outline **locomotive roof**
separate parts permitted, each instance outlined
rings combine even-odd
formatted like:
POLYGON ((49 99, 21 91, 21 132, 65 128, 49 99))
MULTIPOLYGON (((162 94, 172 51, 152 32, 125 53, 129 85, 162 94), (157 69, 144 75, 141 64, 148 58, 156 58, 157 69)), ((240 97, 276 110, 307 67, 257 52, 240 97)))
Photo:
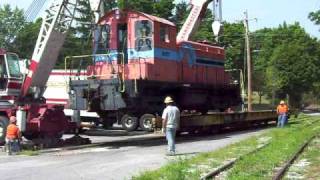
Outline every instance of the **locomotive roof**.
MULTIPOLYGON (((161 22, 159 23, 166 24, 171 26, 175 26, 176 25, 172 22, 163 18, 158 17, 144 13, 142 12, 130 10, 123 10, 121 11, 122 15, 124 13, 129 13, 138 14, 147 18, 151 20, 152 21, 161 22)), ((109 12, 104 15, 106 16, 103 16, 103 19, 102 17, 99 23, 105 19, 105 18, 109 16, 114 15, 116 10, 113 10, 109 12)))
POLYGON ((172 22, 163 18, 158 17, 144 13, 140 12, 136 12, 142 14, 150 19, 150 20, 159 22, 165 24, 172 26, 174 26, 176 25, 172 22))

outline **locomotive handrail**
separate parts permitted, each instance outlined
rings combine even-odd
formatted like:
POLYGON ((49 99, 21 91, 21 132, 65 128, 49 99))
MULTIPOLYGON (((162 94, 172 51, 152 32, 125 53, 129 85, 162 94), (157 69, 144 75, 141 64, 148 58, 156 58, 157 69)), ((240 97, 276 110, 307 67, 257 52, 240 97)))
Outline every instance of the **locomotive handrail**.
MULTIPOLYGON (((100 54, 83 55, 77 56, 69 56, 65 57, 65 72, 67 72, 69 70, 74 69, 72 68, 68 69, 67 66, 67 65, 69 61, 78 60, 80 61, 84 59, 81 58, 95 57, 99 57, 103 56, 111 58, 111 56, 115 55, 119 55, 120 54, 123 58, 124 54, 122 53, 118 53, 118 52, 116 53, 100 54)), ((93 75, 96 76, 102 76, 100 75, 93 75)), ((110 62, 112 65, 112 60, 110 62)), ((90 60, 93 61, 95 60, 90 60)))
MULTIPOLYGON (((120 52, 113 52, 115 53, 101 54, 93 54, 87 55, 73 56, 69 56, 65 57, 65 72, 68 72, 68 70, 72 71, 73 68, 67 69, 68 60, 69 61, 71 61, 71 66, 73 65, 72 62, 74 60, 83 60, 82 58, 94 57, 105 56, 109 58, 112 58, 112 56, 116 55, 120 55, 120 63, 122 67, 122 77, 120 77, 119 72, 119 71, 117 72, 118 76, 117 77, 119 80, 121 84, 121 88, 120 92, 125 92, 125 88, 124 81, 125 78, 124 73, 125 68, 124 67, 124 53, 120 52)), ((95 71, 94 70, 94 75, 89 75, 91 76, 85 75, 88 77, 96 78, 97 77, 101 77, 109 75, 113 75, 111 74, 104 74, 96 75, 95 71)), ((93 61, 93 65, 95 63, 94 61, 96 60, 92 59, 90 60, 93 61)), ((112 64, 112 59, 110 60, 110 64, 112 64)), ((81 68, 80 71, 79 75, 81 75, 81 68)), ((69 73, 72 74, 72 72, 69 73)), ((112 67, 114 70, 113 66, 112 67)), ((71 77, 70 78, 71 80, 71 77)))

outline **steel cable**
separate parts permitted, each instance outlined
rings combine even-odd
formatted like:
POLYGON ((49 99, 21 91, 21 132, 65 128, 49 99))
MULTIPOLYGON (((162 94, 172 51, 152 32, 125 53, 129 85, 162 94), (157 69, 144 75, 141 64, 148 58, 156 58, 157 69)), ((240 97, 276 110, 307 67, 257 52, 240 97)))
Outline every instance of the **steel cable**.
POLYGON ((29 21, 33 21, 39 13, 40 11, 43 7, 46 1, 44 0, 33 0, 33 1, 28 8, 24 15, 25 15, 26 20, 29 21))

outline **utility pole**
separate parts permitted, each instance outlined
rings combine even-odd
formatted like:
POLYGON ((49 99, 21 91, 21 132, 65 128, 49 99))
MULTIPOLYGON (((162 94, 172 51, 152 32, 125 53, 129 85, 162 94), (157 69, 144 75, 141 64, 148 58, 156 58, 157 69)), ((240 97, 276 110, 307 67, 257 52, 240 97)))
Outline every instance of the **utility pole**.
POLYGON ((248 88, 247 86, 248 96, 248 112, 252 111, 252 70, 250 46, 249 33, 249 26, 248 21, 249 21, 248 17, 248 13, 246 10, 244 13, 244 17, 245 16, 243 21, 245 29, 245 40, 246 44, 247 58, 247 80, 248 88))

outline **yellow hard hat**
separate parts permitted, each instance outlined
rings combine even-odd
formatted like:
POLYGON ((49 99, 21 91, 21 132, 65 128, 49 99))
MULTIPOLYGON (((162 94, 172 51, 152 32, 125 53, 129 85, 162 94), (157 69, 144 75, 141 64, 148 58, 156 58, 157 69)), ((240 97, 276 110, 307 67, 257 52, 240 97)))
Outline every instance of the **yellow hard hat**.
POLYGON ((281 100, 280 103, 281 104, 285 104, 285 101, 281 100))
POLYGON ((169 96, 167 96, 164 101, 165 105, 166 104, 174 102, 172 98, 169 96))

